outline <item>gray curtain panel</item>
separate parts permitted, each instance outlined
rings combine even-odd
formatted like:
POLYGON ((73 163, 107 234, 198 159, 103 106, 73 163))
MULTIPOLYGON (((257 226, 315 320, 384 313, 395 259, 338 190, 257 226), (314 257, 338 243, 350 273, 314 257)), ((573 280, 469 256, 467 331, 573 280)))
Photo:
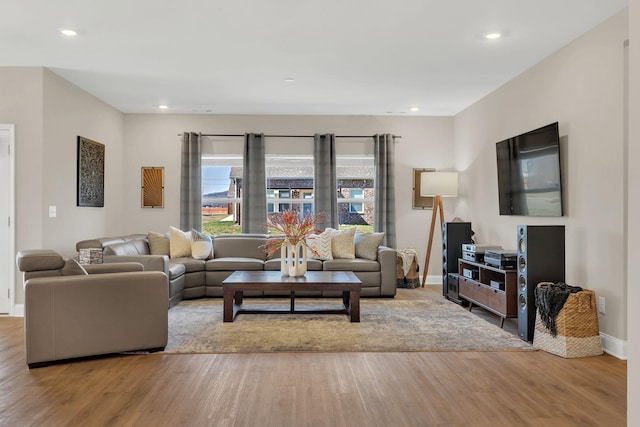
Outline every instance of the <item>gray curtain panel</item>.
POLYGON ((328 227, 338 229, 337 187, 336 176, 336 161, 335 138, 335 134, 314 134, 314 211, 316 215, 322 212, 325 214, 324 223, 315 225, 318 229, 323 230, 328 227))
POLYGON ((394 163, 394 140, 392 134, 385 134, 379 135, 374 135, 375 153, 375 180, 374 223, 374 231, 385 232, 384 244, 392 248, 396 248, 395 192, 394 163))
POLYGON ((265 147, 264 134, 259 134, 250 133, 245 134, 244 145, 242 196, 241 220, 243 233, 266 233, 265 225, 267 221, 266 184, 265 161, 265 147))
POLYGON ((180 229, 187 230, 195 229, 201 232, 202 228, 202 211, 201 168, 201 151, 200 136, 192 132, 184 132, 183 137, 181 155, 181 168, 180 229))

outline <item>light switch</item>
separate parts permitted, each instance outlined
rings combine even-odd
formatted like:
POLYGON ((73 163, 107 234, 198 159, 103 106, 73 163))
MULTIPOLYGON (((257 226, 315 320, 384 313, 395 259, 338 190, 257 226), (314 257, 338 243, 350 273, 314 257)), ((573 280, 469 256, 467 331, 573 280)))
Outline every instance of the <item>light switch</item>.
POLYGON ((52 205, 50 205, 49 208, 49 217, 51 218, 55 218, 56 216, 56 206, 52 205))

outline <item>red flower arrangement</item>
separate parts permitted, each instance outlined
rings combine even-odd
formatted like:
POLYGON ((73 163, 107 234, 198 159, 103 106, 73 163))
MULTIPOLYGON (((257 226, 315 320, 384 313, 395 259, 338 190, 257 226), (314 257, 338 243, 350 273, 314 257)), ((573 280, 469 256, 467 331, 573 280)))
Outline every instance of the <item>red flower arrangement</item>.
POLYGON ((269 256, 273 255, 276 251, 280 250, 282 246, 289 244, 294 246, 300 243, 317 256, 318 252, 314 249, 308 246, 305 239, 310 235, 321 232, 316 227, 324 215, 322 213, 318 215, 309 214, 302 216, 298 212, 288 210, 275 214, 271 215, 266 226, 269 232, 276 235, 272 238, 268 239, 266 243, 263 247, 269 256), (284 235, 284 238, 277 238, 277 235, 284 235))

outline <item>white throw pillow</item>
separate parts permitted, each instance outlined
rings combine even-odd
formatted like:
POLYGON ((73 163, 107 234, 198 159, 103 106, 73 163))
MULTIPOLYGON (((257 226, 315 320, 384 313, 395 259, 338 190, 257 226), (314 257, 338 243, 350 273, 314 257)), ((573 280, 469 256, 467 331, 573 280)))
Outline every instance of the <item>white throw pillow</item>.
POLYGON ((170 258, 187 257, 191 256, 191 232, 184 232, 177 228, 170 226, 170 258))
POLYGON ((329 260, 333 259, 332 252, 332 244, 331 239, 332 229, 325 229, 321 234, 315 234, 311 235, 306 238, 306 242, 308 246, 318 252, 318 255, 314 255, 312 251, 309 251, 308 254, 309 258, 317 259, 322 260, 329 260))
POLYGON ((334 259, 355 259, 355 248, 354 239, 356 228, 352 227, 344 230, 332 230, 331 234, 332 248, 332 255, 334 259))
POLYGON ((384 232, 375 233, 363 232, 356 232, 354 239, 355 247, 355 257, 371 260, 377 260, 377 256, 378 248, 384 238, 384 232))
POLYGON ((191 230, 191 256, 195 259, 204 260, 213 258, 213 245, 212 241, 211 236, 200 232, 196 230, 191 230))

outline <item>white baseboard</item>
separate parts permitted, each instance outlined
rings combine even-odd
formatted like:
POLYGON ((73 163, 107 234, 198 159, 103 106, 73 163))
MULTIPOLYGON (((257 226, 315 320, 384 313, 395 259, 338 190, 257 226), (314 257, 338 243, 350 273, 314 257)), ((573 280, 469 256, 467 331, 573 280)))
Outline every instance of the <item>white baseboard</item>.
POLYGON ((15 304, 14 307, 13 312, 13 316, 16 317, 24 317, 24 304, 15 304))
MULTIPOLYGON (((442 286, 443 280, 443 276, 441 275, 428 275, 426 281, 425 285, 438 285, 442 286)), ((422 283, 422 275, 420 275, 420 283, 422 283)))
POLYGON ((603 351, 613 356, 623 360, 627 360, 627 352, 628 342, 600 332, 601 342, 603 351))

